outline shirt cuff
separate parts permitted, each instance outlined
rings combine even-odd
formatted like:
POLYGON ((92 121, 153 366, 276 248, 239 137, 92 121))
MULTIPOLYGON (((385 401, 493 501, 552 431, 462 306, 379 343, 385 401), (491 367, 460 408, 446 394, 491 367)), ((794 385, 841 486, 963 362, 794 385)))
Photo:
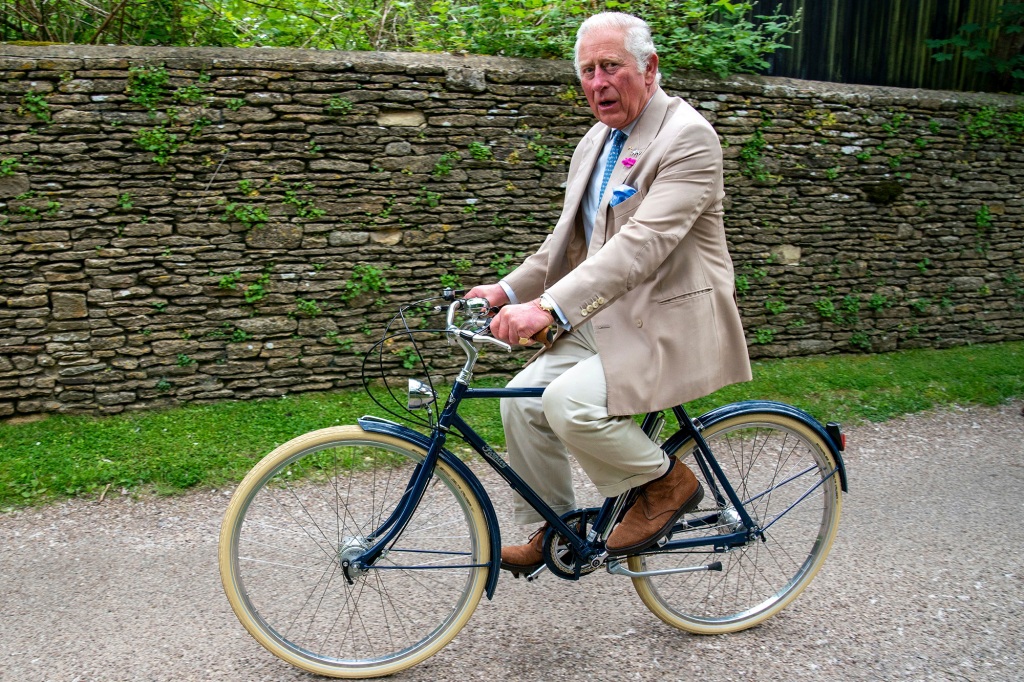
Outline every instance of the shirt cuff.
POLYGON ((541 297, 545 303, 549 304, 553 309, 558 321, 562 327, 568 330, 572 328, 566 317, 558 305, 549 295, 545 293, 541 297))
POLYGON ((511 304, 518 304, 518 300, 514 292, 508 284, 504 280, 500 280, 498 283, 502 288, 505 292, 511 304))

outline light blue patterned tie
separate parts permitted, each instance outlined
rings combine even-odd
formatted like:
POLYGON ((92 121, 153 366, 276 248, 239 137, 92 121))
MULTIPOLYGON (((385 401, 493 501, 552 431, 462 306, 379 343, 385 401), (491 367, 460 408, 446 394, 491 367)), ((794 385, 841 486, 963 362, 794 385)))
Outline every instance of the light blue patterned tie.
POLYGON ((615 130, 613 134, 612 145, 605 165, 600 193, 598 197, 603 198, 604 193, 627 136, 621 130, 615 130))

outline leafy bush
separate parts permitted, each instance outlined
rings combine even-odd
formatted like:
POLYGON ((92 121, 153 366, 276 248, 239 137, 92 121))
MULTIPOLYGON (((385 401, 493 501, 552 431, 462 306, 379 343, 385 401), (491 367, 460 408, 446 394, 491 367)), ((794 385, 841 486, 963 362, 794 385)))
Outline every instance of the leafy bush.
POLYGON ((931 56, 938 62, 952 61, 958 53, 974 63, 978 72, 993 75, 998 87, 1016 91, 1024 90, 1024 24, 1024 2, 1010 2, 1003 5, 995 18, 983 24, 971 23, 961 26, 952 38, 927 40, 926 44, 937 52, 931 56))

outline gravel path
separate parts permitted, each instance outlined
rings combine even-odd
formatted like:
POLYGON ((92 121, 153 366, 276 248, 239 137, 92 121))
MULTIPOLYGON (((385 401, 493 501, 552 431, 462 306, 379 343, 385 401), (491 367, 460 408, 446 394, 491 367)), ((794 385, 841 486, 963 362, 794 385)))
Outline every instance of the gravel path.
MULTIPOLYGON (((503 575, 493 601, 483 601, 464 631, 441 654, 393 678, 405 682, 433 680, 692 680, 1018 680, 1024 678, 1024 525, 1011 514, 1021 512, 1024 483, 1024 419, 1020 402, 998 408, 953 409, 848 429, 850 445, 845 455, 851 483, 838 538, 825 567, 807 591, 783 613, 758 628, 723 637, 697 637, 669 628, 644 609, 627 579, 598 572, 576 584, 547 576, 532 584, 503 575)), ((205 491, 174 498, 137 500, 110 494, 103 502, 77 500, 0 516, 0 679, 6 682, 184 680, 281 681, 318 679, 282 663, 258 646, 236 621, 221 590, 216 565, 216 534, 230 491, 205 491)), ((500 483, 488 485, 501 512, 510 506, 508 487, 500 483)), ((503 533, 514 542, 524 534, 502 517, 503 533)))

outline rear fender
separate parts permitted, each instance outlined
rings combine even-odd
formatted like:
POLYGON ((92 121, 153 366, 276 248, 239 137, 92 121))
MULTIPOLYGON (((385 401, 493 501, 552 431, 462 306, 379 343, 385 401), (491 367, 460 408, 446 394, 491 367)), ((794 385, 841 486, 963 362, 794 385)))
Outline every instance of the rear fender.
MULTIPOLYGON (((695 423, 700 430, 714 425, 726 419, 746 414, 759 413, 769 413, 793 418, 801 422, 818 435, 827 446, 836 463, 842 491, 847 492, 847 474, 839 445, 819 422, 806 412, 787 404, 771 401, 752 400, 732 403, 716 408, 695 419, 695 423)), ((669 454, 675 453, 689 437, 681 430, 669 438, 662 448, 669 454)))

